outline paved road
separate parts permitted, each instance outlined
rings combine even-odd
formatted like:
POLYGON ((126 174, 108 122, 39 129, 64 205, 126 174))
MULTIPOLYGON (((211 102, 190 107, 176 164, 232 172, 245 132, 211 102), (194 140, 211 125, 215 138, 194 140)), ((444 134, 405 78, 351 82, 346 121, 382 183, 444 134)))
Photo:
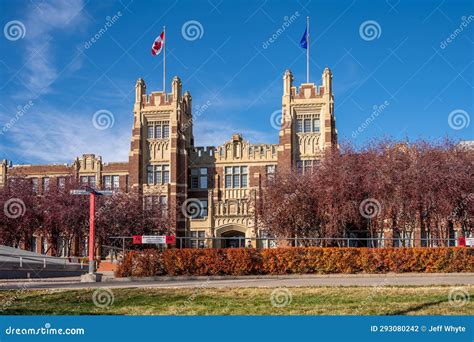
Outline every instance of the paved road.
POLYGON ((130 281, 107 279, 107 281, 98 283, 80 283, 78 278, 66 278, 51 280, 35 280, 29 281, 21 280, 0 282, 0 290, 15 289, 23 289, 27 290, 38 289, 77 289, 103 287, 112 288, 193 288, 197 287, 216 288, 274 287, 307 287, 330 286, 372 286, 443 285, 474 285, 474 273, 428 274, 415 274, 410 274, 350 275, 300 275, 256 277, 249 276, 239 277, 216 277, 172 278, 162 278, 158 280, 151 280, 130 281))

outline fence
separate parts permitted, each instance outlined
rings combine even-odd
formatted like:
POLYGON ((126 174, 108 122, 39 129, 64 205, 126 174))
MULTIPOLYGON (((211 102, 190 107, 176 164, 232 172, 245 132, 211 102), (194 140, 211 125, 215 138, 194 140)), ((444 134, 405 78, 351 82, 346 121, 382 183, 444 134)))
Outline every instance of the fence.
MULTIPOLYGON (((250 238, 242 236, 240 237, 176 237, 176 248, 240 248, 244 247, 255 248, 273 248, 281 246, 286 246, 290 247, 294 246, 305 247, 311 246, 318 247, 367 247, 372 248, 395 247, 444 247, 448 246, 452 247, 458 245, 458 240, 451 238, 422 238, 418 239, 412 238, 316 238, 250 238)), ((106 247, 116 252, 123 252, 139 248, 146 245, 132 245, 132 237, 117 236, 119 237, 110 237, 112 243, 106 247)), ((167 248, 164 244, 156 247, 167 248)))

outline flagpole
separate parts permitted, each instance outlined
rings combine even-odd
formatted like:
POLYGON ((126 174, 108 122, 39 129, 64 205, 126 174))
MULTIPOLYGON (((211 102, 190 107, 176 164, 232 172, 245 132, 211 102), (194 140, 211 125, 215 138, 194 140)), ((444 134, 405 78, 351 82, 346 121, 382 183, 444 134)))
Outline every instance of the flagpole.
POLYGON ((309 16, 307 16, 307 76, 307 83, 309 83, 309 63, 310 45, 310 27, 309 16))
POLYGON ((163 54, 163 92, 165 95, 165 100, 167 95, 166 92, 166 52, 167 38, 165 30, 165 26, 163 26, 163 30, 164 34, 163 35, 164 39, 163 54))

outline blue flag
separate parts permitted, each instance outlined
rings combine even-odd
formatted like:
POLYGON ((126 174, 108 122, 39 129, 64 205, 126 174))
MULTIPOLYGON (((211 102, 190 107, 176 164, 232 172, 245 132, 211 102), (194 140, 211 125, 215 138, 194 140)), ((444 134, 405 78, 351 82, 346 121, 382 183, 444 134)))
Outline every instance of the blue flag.
POLYGON ((308 47, 308 39, 307 28, 306 28, 303 36, 300 42, 300 46, 305 49, 309 48, 308 47))

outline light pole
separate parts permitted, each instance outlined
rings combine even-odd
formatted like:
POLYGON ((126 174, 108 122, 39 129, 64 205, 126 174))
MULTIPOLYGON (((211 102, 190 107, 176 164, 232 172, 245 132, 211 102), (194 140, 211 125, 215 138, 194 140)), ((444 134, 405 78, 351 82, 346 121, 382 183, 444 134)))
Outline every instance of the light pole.
POLYGON ((105 196, 112 196, 114 193, 114 191, 106 190, 97 191, 91 187, 86 187, 86 189, 72 190, 71 189, 70 194, 75 195, 89 195, 90 202, 89 219, 89 246, 88 251, 89 269, 88 273, 92 275, 95 271, 94 248, 94 238, 95 234, 94 230, 95 226, 95 206, 96 196, 104 195, 105 196))

